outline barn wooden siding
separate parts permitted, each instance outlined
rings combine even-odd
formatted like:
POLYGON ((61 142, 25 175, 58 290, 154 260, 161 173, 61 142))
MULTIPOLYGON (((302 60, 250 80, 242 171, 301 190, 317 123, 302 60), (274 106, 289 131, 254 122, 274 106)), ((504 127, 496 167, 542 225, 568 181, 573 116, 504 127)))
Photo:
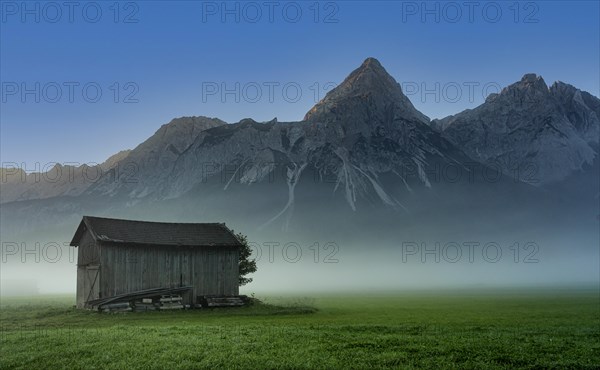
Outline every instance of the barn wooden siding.
POLYGON ((87 229, 81 240, 78 256, 77 297, 77 306, 83 308, 88 300, 103 298, 146 289, 186 286, 193 286, 192 291, 184 297, 186 304, 196 304, 196 296, 211 295, 239 295, 239 272, 238 268, 239 250, 237 246, 225 247, 193 246, 166 246, 144 245, 95 241, 87 229))
POLYGON ((239 295, 238 272, 239 250, 235 247, 183 247, 163 246, 113 245, 109 243, 101 242, 101 269, 100 290, 102 297, 107 297, 140 290, 161 287, 193 286, 192 292, 187 299, 187 304, 196 304, 196 297, 202 295, 239 295))

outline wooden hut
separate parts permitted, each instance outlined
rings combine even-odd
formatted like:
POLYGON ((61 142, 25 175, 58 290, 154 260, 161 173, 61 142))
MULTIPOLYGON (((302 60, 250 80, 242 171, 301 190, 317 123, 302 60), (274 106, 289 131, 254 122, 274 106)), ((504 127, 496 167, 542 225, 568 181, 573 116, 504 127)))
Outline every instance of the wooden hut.
POLYGON ((222 223, 170 223, 138 221, 84 216, 77 229, 70 245, 78 248, 77 277, 77 293, 76 300, 78 308, 98 308, 98 302, 116 301, 114 297, 143 297, 145 292, 167 292, 171 289, 177 288, 182 295, 183 304, 194 306, 205 296, 234 297, 239 295, 239 248, 241 244, 232 231, 222 223))

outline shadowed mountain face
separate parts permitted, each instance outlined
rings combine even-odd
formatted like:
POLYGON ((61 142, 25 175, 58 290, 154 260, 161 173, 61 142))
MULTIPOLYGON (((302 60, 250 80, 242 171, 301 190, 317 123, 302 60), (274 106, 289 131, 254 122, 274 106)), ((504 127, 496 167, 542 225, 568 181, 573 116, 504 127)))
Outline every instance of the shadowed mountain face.
POLYGON ((542 79, 529 75, 476 109, 432 123, 410 103, 398 84, 375 59, 369 58, 305 115, 304 121, 258 123, 249 118, 233 124, 206 117, 179 118, 161 127, 152 137, 131 151, 98 180, 88 184, 76 194, 64 192, 58 197, 41 200, 32 197, 4 204, 2 230, 25 233, 58 227, 70 230, 82 214, 170 221, 223 221, 248 230, 319 231, 326 234, 364 235, 366 231, 397 232, 399 228, 487 228, 526 218, 533 212, 543 214, 549 203, 547 194, 526 183, 507 176, 490 164, 504 159, 521 164, 530 157, 554 163, 566 155, 570 160, 555 167, 543 166, 544 181, 562 178, 593 159, 594 134, 597 130, 597 99, 566 85, 548 89, 542 79))
POLYGON ((139 181, 132 182, 118 181, 108 177, 93 185, 87 192, 87 196, 125 198, 130 205, 188 198, 187 204, 196 203, 199 210, 236 210, 234 216, 222 211, 226 220, 241 214, 257 221, 257 227, 275 226, 287 230, 296 214, 313 210, 335 214, 351 214, 355 212, 370 212, 374 209, 390 209, 403 216, 413 211, 415 198, 423 209, 424 200, 431 198, 447 185, 442 170, 451 167, 463 173, 457 183, 481 181, 482 166, 472 161, 427 125, 428 119, 414 108, 397 83, 375 59, 370 58, 312 109, 301 122, 284 123, 276 122, 259 123, 249 119, 230 125, 222 125, 200 131, 183 149, 162 154, 150 163, 147 159, 149 150, 155 146, 147 142, 139 146, 146 148, 137 158, 138 147, 131 153, 127 160, 136 159, 139 181), (161 163, 161 170, 156 170, 156 161, 161 163))
POLYGON ((226 124, 222 120, 202 117, 181 117, 173 120, 169 123, 164 125, 150 138, 133 150, 124 150, 112 156, 102 163, 94 166, 84 165, 77 166, 56 164, 47 172, 26 173, 20 169, 14 168, 0 169, 1 180, 0 185, 0 203, 50 198, 60 196, 78 196, 82 194, 96 183, 105 179, 114 179, 117 173, 123 182, 137 181, 137 174, 141 165, 151 171, 145 174, 150 182, 154 174, 172 167, 172 163, 190 144, 200 131, 226 124))
POLYGON ((481 106, 440 120, 434 120, 430 126, 441 132, 443 136, 462 149, 473 159, 485 164, 499 168, 506 174, 535 185, 540 186, 558 183, 579 172, 587 171, 592 167, 597 167, 598 147, 600 123, 600 100, 565 83, 557 82, 549 89, 541 77, 533 74, 527 74, 518 82, 503 89, 500 94, 491 94, 481 106))
POLYGON ((130 150, 124 150, 112 156, 102 163, 94 166, 84 165, 77 166, 56 164, 50 169, 44 172, 41 167, 39 172, 28 173, 18 168, 5 168, 0 169, 0 176, 2 176, 0 183, 0 203, 36 199, 44 199, 59 196, 76 196, 82 194, 93 183, 101 177, 103 173, 110 171, 129 155, 130 150))
POLYGON ((282 123, 273 121, 262 124, 247 118, 236 124, 200 128, 189 135, 183 130, 168 141, 180 140, 177 146, 162 140, 164 130, 168 131, 173 123, 165 126, 151 138, 132 151, 127 160, 135 162, 137 181, 114 181, 128 178, 126 173, 105 177, 88 189, 85 196, 124 199, 127 205, 185 198, 192 202, 199 202, 196 212, 208 215, 220 211, 227 220, 232 216, 219 210, 236 210, 235 214, 255 215, 261 213, 257 226, 264 227, 274 224, 286 230, 299 207, 327 208, 343 214, 368 210, 374 208, 388 208, 403 214, 410 212, 411 193, 420 192, 429 193, 445 181, 440 178, 440 168, 452 166, 464 171, 477 171, 482 166, 468 167, 468 158, 427 125, 428 119, 414 108, 397 83, 375 59, 370 58, 311 110, 302 122, 282 123))

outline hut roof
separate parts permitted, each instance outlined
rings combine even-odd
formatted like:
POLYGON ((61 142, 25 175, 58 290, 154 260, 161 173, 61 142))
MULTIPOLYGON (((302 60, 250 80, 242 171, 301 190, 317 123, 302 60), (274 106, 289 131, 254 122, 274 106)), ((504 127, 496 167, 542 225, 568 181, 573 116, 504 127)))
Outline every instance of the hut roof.
POLYGON ((92 236, 96 241, 116 243, 169 246, 241 246, 240 242, 231 230, 222 223, 174 223, 141 221, 84 216, 78 227, 70 244, 72 246, 78 246, 85 231, 90 230, 92 236))

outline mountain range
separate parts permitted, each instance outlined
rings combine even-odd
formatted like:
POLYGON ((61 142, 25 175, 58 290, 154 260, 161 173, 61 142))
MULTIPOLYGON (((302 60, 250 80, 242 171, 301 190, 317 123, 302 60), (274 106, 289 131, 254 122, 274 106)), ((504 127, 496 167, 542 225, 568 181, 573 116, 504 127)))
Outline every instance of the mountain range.
POLYGON ((375 58, 368 58, 298 122, 257 122, 248 118, 232 125, 216 118, 182 116, 162 126, 155 134, 132 150, 120 152, 96 168, 56 166, 47 174, 26 174, 10 169, 2 169, 1 193, 2 233, 24 234, 49 230, 70 230, 82 214, 164 220, 224 221, 244 229, 284 232, 318 230, 324 233, 351 233, 365 230, 394 230, 400 225, 410 227, 488 227, 521 224, 530 218, 542 223, 555 210, 586 205, 586 212, 574 207, 573 213, 587 217, 598 210, 598 158, 600 127, 600 99, 565 83, 556 82, 549 88, 540 76, 528 73, 519 81, 488 97, 481 106, 438 120, 431 120, 415 108, 396 81, 375 58), (99 176, 84 176, 91 171, 99 176), (67 180, 66 172, 75 174, 67 180))
POLYGON ((431 122, 431 127, 442 133, 443 136, 462 149, 473 159, 490 166, 496 166, 506 173, 514 176, 525 175, 527 170, 531 172, 531 177, 521 176, 521 180, 541 186, 562 181, 576 172, 580 172, 592 166, 597 159, 600 134, 600 100, 588 93, 562 82, 555 82, 549 89, 542 77, 527 73, 520 81, 505 88, 498 94, 491 94, 482 105, 449 117, 431 122))

